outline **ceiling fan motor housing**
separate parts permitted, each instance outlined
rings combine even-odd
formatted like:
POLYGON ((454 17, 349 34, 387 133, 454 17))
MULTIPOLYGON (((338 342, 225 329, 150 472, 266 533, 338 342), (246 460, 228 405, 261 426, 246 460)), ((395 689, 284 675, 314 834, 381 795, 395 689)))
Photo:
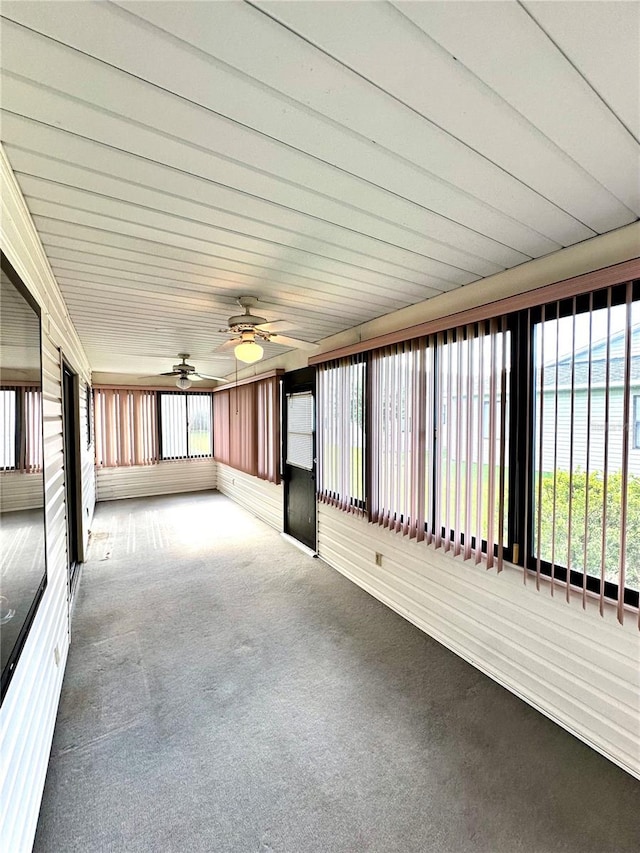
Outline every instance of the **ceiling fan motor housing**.
POLYGON ((249 312, 241 315, 237 315, 230 317, 228 321, 230 330, 239 332, 245 330, 251 330, 256 326, 261 325, 267 322, 267 318, 251 315, 249 312))
POLYGON ((190 356, 187 354, 179 353, 179 357, 184 360, 179 364, 174 364, 172 368, 174 371, 182 373, 184 375, 188 375, 196 372, 195 367, 192 365, 186 363, 186 359, 190 356))

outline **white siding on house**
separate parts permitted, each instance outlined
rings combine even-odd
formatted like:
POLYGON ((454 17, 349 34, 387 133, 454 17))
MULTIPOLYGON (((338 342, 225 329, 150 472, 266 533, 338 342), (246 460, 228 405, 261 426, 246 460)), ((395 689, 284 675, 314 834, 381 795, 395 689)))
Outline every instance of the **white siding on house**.
POLYGON ((575 600, 568 605, 562 594, 551 598, 546 583, 539 593, 533 581, 523 586, 522 570, 508 565, 500 575, 481 566, 476 567, 329 506, 321 503, 318 509, 318 553, 322 559, 411 622, 629 772, 640 778, 640 745, 638 723, 640 700, 640 637, 634 617, 621 626, 616 620, 615 607, 607 607, 604 619, 598 615, 596 602, 589 600, 586 613, 575 600), (382 554, 382 566, 376 566, 375 553, 382 554))
MULTIPOLYGON (((69 631, 61 393, 60 346, 74 371, 78 371, 86 383, 90 377, 88 362, 63 302, 22 197, 4 155, 0 147, 1 208, 0 229, 2 249, 42 309, 43 401, 45 503, 47 530, 47 585, 0 712, 0 749, 3 767, 0 777, 0 834, 3 849, 15 853, 27 853, 31 850, 45 778, 68 645, 69 631), (55 660, 55 650, 59 652, 59 664, 55 660)), ((90 509, 91 476, 87 475, 83 503, 90 509)), ((90 517, 84 512, 82 540, 86 540, 90 517)))
MULTIPOLYGON (((586 389, 577 389, 574 395, 574 420, 572 429, 571 416, 571 390, 563 389, 558 390, 558 411, 556 420, 556 395, 553 391, 545 392, 543 404, 543 438, 542 471, 549 472, 554 471, 554 453, 557 469, 569 471, 570 467, 571 437, 573 433, 573 470, 579 467, 585 472, 587 459, 587 426, 590 421, 589 450, 589 468, 591 472, 604 470, 605 406, 605 393, 603 388, 593 388, 591 395, 591 414, 588 420, 588 394, 586 389), (557 432, 557 447, 554 441, 557 432)), ((611 388, 609 406, 608 471, 621 471, 623 431, 623 388, 611 388)), ((629 473, 640 476, 640 449, 634 448, 632 433, 629 448, 629 473)), ((640 393, 640 387, 632 387, 630 406, 630 426, 633 427, 633 396, 640 393)))
POLYGON ((102 468, 97 470, 96 475, 97 501, 102 501, 214 489, 216 488, 216 463, 210 458, 164 461, 154 465, 116 468, 102 468))
POLYGON ((229 497, 277 530, 282 532, 284 515, 283 502, 283 488, 282 484, 277 485, 237 470, 221 463, 217 463, 217 487, 219 491, 229 497))

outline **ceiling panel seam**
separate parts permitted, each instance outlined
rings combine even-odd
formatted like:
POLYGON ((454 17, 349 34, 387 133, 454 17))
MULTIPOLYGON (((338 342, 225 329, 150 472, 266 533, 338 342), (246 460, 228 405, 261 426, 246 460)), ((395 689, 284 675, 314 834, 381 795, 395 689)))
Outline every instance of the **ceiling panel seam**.
MULTIPOLYGON (((112 69, 141 83, 205 111, 246 130, 257 134, 275 144, 303 155, 357 179, 362 179, 359 175, 257 128, 231 117, 156 83, 87 52, 40 32, 33 28, 9 19, 15 25, 42 38, 112 69)), ((543 238, 564 246, 531 225, 496 207, 485 200, 456 185, 403 156, 383 146, 374 143, 366 137, 316 112, 305 107, 292 99, 278 93, 278 97, 289 102, 301 111, 315 116, 325 123, 339 128, 376 151, 384 151, 385 155, 401 163, 461 195, 472 199, 483 207, 492 210, 543 238)), ((558 205, 551 201, 519 179, 514 177, 480 153, 482 159, 549 205, 594 234, 594 230, 558 205)), ((459 143, 476 155, 476 152, 464 143, 459 143)), ((364 180, 386 191, 386 187, 364 180)), ((439 128, 437 129, 454 139, 451 135, 439 128)))
MULTIPOLYGON (((359 71, 276 17, 251 0, 244 0, 245 3, 312 47, 320 52, 399 104, 453 139, 546 201, 587 228, 592 228, 588 224, 518 176, 445 127, 421 112, 413 106, 375 82, 359 71)), ((517 111, 466 66, 458 60, 459 65, 495 97, 520 116, 534 132, 544 139, 565 158, 570 161, 589 179, 598 184, 611 195, 615 195, 605 187, 583 167, 523 115, 517 111)), ((394 4, 392 8, 424 37, 436 44, 439 44, 402 13, 394 4)), ((617 201, 626 209, 625 205, 616 197, 617 201)), ((446 50, 439 45, 441 50, 446 50)))
MULTIPOLYGON (((117 181, 132 187, 139 187, 152 192, 159 193, 168 198, 175 198, 207 209, 243 219, 250 223, 255 223, 279 229, 298 237, 308 237, 309 235, 281 224, 275 224, 266 220, 244 214, 200 200, 196 201, 191 197, 168 191, 141 181, 134 181, 120 176, 116 178, 113 174, 77 163, 69 164, 57 157, 13 143, 7 143, 5 147, 10 152, 14 150, 30 153, 56 163, 89 173, 117 181)), ((381 238, 302 211, 297 211, 267 200, 259 199, 266 203, 314 221, 324 223, 332 227, 395 249, 466 272, 479 274, 479 270, 460 265, 381 238)), ((103 195, 94 190, 90 190, 78 185, 47 178, 45 176, 24 170, 15 170, 15 174, 24 174, 44 180, 51 180, 64 186, 68 186, 98 195, 103 195)), ((496 267, 495 272, 506 268, 494 262, 438 240, 433 241, 467 255, 470 260, 484 260, 496 267)), ((252 234, 216 225, 216 227, 229 232, 258 238, 252 234)), ((314 235, 313 239, 325 244, 343 248, 338 244, 314 235)), ((221 186, 216 182, 197 176, 190 176, 196 179, 215 186, 221 186)), ((250 195, 230 187, 224 187, 232 192, 239 192, 243 195, 250 195)), ((424 234, 419 236, 430 240, 434 239, 424 234)), ((108 196, 115 200, 123 200, 116 196, 108 196)), ((161 168, 165 168, 163 164, 155 163, 161 168)), ((209 224, 205 220, 194 220, 209 224)), ((363 253, 366 257, 377 257, 363 253)), ((349 251, 359 251, 354 248, 349 251)))

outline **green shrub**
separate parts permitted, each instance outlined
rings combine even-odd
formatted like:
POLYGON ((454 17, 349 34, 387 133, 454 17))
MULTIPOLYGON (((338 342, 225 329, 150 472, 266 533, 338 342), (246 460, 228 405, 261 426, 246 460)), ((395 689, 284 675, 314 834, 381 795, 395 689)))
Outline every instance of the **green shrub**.
MULTIPOLYGON (((605 531, 605 578, 617 584, 619 569, 621 522, 622 477, 620 472, 607 475, 606 522, 603 526, 604 493, 604 472, 590 472, 588 479, 585 471, 576 470, 571 480, 571 495, 569 471, 558 471, 555 476, 555 495, 553 473, 542 474, 542 497, 540 505, 540 552, 543 559, 551 561, 553 552, 555 564, 566 565, 569 554, 568 530, 569 524, 569 510, 571 505, 571 545, 570 564, 572 569, 583 572, 585 565, 585 539, 586 543, 586 573, 600 577, 604 525, 605 531), (555 543, 552 537, 555 528, 555 543)), ((640 584, 640 476, 629 476, 627 488, 626 551, 626 574, 625 585, 637 589, 640 584)), ((536 483, 536 503, 538 497, 536 483)), ((537 538, 537 525, 534 534, 537 538)))

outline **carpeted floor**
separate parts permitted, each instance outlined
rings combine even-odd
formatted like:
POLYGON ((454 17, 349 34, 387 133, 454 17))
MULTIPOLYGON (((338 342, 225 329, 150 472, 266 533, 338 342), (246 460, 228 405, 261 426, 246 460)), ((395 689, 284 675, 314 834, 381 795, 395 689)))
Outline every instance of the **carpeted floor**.
POLYGON ((215 492, 98 505, 89 562, 85 566, 72 628, 72 642, 35 847, 37 853, 174 853, 344 853, 358 851, 413 853, 552 853, 636 853, 640 846, 640 784, 425 635, 317 559, 309 558, 232 502, 215 492))

